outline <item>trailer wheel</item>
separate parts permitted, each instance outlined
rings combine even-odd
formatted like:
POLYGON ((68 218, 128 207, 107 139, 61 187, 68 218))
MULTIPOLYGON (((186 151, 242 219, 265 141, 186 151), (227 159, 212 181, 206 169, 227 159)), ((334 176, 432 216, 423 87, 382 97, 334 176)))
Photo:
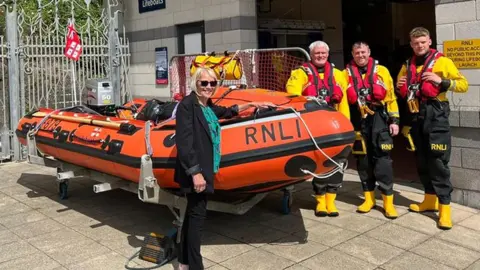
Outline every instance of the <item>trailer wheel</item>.
POLYGON ((59 183, 59 196, 61 200, 64 200, 68 198, 68 181, 64 181, 59 183))
POLYGON ((288 215, 291 211, 291 207, 293 202, 293 196, 292 192, 286 190, 285 192, 284 190, 284 195, 282 199, 282 212, 284 215, 288 215))

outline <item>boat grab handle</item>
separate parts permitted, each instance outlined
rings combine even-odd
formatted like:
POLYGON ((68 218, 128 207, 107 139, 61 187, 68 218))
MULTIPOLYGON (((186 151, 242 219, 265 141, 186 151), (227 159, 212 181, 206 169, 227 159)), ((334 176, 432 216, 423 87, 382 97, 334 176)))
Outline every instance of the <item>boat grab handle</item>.
POLYGON ((99 143, 105 143, 105 142, 110 140, 110 136, 106 135, 106 139, 101 137, 105 137, 102 133, 103 129, 98 127, 86 125, 82 125, 75 129, 70 133, 70 141, 73 141, 75 139, 88 143, 94 144, 99 143))
POLYGON ((70 135, 73 140, 74 138, 88 143, 101 143, 105 142, 105 139, 91 139, 87 137, 84 137, 73 134, 75 133, 73 131, 70 135))
MULTIPOLYGON (((88 138, 90 137, 76 135, 75 132, 78 130, 73 130, 70 134, 70 140, 73 141, 73 139, 77 139, 84 142, 89 143, 104 143, 107 139, 98 138, 94 138, 95 135, 92 136, 92 138, 88 138)), ((99 134, 97 130, 97 132, 94 131, 95 134, 99 134)))

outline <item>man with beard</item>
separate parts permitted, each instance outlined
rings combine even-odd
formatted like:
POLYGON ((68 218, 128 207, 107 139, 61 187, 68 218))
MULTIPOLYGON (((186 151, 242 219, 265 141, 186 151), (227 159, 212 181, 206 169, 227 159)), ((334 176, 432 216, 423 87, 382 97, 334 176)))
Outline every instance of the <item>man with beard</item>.
POLYGON ((393 171, 390 153, 393 147, 393 137, 399 133, 399 114, 393 84, 393 80, 387 68, 381 65, 370 56, 371 50, 366 42, 358 42, 352 45, 352 53, 353 59, 347 66, 344 73, 349 83, 347 89, 347 98, 350 105, 351 117, 356 133, 356 141, 353 152, 357 160, 357 169, 360 177, 365 198, 364 202, 356 210, 361 213, 368 213, 376 204, 374 191, 377 183, 383 198, 383 204, 386 217, 393 219, 398 217, 393 202, 393 171))
POLYGON ((422 27, 416 27, 410 33, 410 44, 415 54, 402 66, 397 79, 397 86, 399 94, 402 98, 406 98, 411 122, 404 126, 401 133, 406 137, 411 136, 416 158, 417 170, 425 192, 424 200, 419 204, 411 204, 408 209, 414 212, 439 211, 438 227, 442 229, 448 229, 452 227, 450 203, 451 199, 452 185, 450 179, 450 170, 448 165, 451 152, 451 134, 449 122, 450 107, 445 93, 449 90, 455 92, 464 93, 468 91, 468 81, 458 70, 452 61, 436 50, 430 48, 432 42, 428 30, 422 27))
MULTIPOLYGON (((341 71, 335 68, 333 64, 328 61, 329 53, 329 47, 324 41, 315 41, 309 46, 311 61, 305 63, 298 68, 292 71, 286 86, 287 92, 294 95, 313 96, 333 107, 342 113, 345 117, 350 118, 349 108, 346 99, 345 91, 347 83, 341 71)), ((326 179, 322 179, 314 177, 312 181, 314 191, 317 204, 315 212, 315 215, 320 217, 329 216, 338 216, 339 213, 335 205, 336 194, 343 181, 343 174, 339 172, 326 179)))

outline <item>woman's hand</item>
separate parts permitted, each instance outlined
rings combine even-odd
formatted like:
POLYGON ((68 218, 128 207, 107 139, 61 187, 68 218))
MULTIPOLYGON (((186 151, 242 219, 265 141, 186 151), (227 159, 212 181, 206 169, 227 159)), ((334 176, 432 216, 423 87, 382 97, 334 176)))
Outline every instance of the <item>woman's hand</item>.
POLYGON ((249 102, 251 103, 247 103, 239 105, 238 104, 238 108, 239 112, 241 112, 251 107, 254 107, 258 109, 262 108, 275 107, 276 107, 276 105, 270 102, 249 102))
POLYGON ((251 104, 249 105, 255 107, 259 109, 261 108, 276 107, 276 105, 270 102, 252 102, 248 104, 251 104))
POLYGON ((195 192, 199 193, 204 191, 206 188, 206 182, 202 174, 200 173, 198 173, 193 176, 193 180, 194 188, 195 192))

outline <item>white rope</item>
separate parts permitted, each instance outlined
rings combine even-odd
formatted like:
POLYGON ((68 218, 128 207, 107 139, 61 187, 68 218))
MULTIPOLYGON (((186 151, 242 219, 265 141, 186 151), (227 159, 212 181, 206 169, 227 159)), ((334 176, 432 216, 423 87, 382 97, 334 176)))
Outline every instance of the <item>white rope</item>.
MULTIPOLYGON (((177 109, 180 103, 179 101, 175 106, 175 107, 170 118, 159 123, 157 126, 162 126, 168 122, 172 120, 176 119, 176 115, 177 109)), ((175 135, 175 133, 173 133, 170 137, 171 140, 175 135)))
POLYGON ((151 123, 150 121, 146 121, 145 124, 145 136, 146 149, 148 156, 152 157, 153 153, 153 149, 150 142, 150 127, 151 123))
POLYGON ((300 169, 304 174, 308 174, 312 176, 312 177, 324 179, 327 178, 329 178, 335 174, 338 173, 344 174, 345 171, 348 166, 348 160, 344 163, 340 163, 345 165, 343 167, 338 167, 334 169, 328 173, 322 174, 316 174, 306 169, 300 169))
MULTIPOLYGON (((306 129, 308 134, 313 142, 316 148, 329 160, 338 167, 334 169, 328 173, 324 174, 316 174, 306 169, 300 169, 304 174, 308 174, 314 177, 319 178, 328 178, 335 174, 339 172, 343 175, 348 165, 348 160, 344 163, 339 163, 334 160, 323 151, 318 145, 308 126, 298 111, 297 111, 292 107, 282 106, 278 106, 279 108, 283 108, 292 110, 297 117, 301 120, 306 129)), ((307 97, 308 100, 312 100, 316 102, 317 104, 322 105, 322 101, 315 97, 307 97)))
POLYGON ((33 129, 33 131, 31 135, 36 135, 38 131, 40 128, 49 117, 53 114, 55 114, 61 110, 58 109, 56 110, 54 110, 44 116, 37 126, 33 129))

